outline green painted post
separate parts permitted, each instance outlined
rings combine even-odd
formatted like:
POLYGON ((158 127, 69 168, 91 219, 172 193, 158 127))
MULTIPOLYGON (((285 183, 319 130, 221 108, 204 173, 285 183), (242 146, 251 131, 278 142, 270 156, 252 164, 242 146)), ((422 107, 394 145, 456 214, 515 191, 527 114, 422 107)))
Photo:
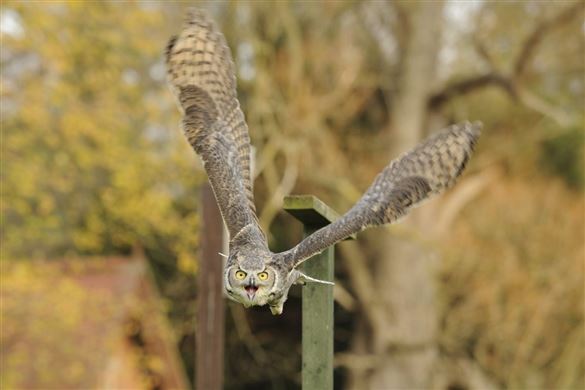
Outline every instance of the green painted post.
MULTIPOLYGON (((333 389, 333 332, 334 328, 333 315, 333 286, 313 283, 309 283, 303 287, 302 298, 302 389, 307 390, 326 390, 333 389)), ((310 195, 301 195, 299 196, 287 196, 284 200, 284 209, 298 220, 303 223, 305 237, 338 218, 338 214, 319 199, 310 195)), ((334 271, 334 248, 330 247, 307 261, 302 265, 304 273, 315 278, 328 281, 333 281, 334 271)))

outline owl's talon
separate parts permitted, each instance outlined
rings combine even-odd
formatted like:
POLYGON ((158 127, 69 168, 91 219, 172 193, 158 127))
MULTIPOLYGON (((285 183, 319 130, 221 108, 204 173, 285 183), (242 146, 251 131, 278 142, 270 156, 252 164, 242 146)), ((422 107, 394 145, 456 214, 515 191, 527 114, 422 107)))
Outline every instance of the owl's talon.
POLYGON ((278 306, 270 306, 271 313, 274 315, 281 315, 283 311, 283 304, 279 304, 278 306))

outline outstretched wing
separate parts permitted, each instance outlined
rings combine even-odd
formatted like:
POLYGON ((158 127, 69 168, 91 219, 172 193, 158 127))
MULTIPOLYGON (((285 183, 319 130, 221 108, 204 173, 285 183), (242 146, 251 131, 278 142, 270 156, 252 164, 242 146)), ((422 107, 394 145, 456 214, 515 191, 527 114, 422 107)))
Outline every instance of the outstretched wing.
POLYGON ((307 259, 339 241, 368 227, 391 223, 405 215, 411 207, 451 186, 465 167, 480 133, 481 124, 464 123, 452 126, 430 137, 409 152, 391 162, 376 178, 373 183, 360 200, 342 217, 331 224, 313 233, 292 249, 281 254, 281 259, 289 267, 294 268, 307 259))
POLYGON ((250 176, 250 143, 247 126, 237 98, 234 66, 230 52, 223 35, 217 29, 213 23, 201 10, 190 10, 182 32, 170 40, 166 50, 166 58, 168 81, 179 102, 183 115, 183 130, 188 140, 196 152, 202 159, 222 215, 232 238, 246 226, 257 222, 253 198, 252 183, 250 176))

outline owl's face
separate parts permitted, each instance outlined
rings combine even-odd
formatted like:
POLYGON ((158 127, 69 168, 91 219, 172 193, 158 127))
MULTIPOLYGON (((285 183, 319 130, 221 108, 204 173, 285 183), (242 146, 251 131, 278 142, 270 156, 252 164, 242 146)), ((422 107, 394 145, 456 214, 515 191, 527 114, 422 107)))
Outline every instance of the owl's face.
POLYGON ((246 307, 268 305, 273 314, 281 314, 291 285, 299 281, 301 273, 295 269, 289 269, 283 259, 278 257, 264 246, 257 246, 243 245, 239 247, 235 246, 230 248, 230 254, 227 259, 224 271, 224 288, 228 298, 242 304, 246 307))
POLYGON ((246 307, 258 305, 265 305, 274 298, 273 290, 275 286, 277 278, 274 270, 270 267, 265 266, 261 268, 247 268, 240 264, 233 264, 235 265, 226 267, 225 274, 225 289, 227 294, 231 299, 241 303, 246 307))

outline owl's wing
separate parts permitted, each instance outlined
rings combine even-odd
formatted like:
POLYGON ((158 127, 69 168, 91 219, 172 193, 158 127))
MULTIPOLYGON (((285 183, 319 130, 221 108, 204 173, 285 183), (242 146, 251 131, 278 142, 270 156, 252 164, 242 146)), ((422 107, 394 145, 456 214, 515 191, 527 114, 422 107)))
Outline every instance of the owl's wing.
POLYGON ((465 123, 452 126, 431 136, 413 149, 390 163, 376 178, 373 183, 358 202, 344 215, 339 219, 312 234, 290 250, 282 253, 280 259, 289 267, 295 268, 304 261, 335 243, 369 227, 386 224, 394 222, 407 213, 411 207, 451 186, 465 167, 480 134, 481 125, 477 123, 465 123))
POLYGON ((168 81, 179 102, 183 117, 182 123, 184 132, 189 142, 202 160, 221 212, 231 237, 235 237, 246 226, 257 223, 250 172, 250 141, 246 122, 238 101, 236 91, 236 81, 233 61, 224 37, 207 15, 198 10, 190 10, 182 31, 178 36, 172 37, 166 48, 166 60, 168 81))

